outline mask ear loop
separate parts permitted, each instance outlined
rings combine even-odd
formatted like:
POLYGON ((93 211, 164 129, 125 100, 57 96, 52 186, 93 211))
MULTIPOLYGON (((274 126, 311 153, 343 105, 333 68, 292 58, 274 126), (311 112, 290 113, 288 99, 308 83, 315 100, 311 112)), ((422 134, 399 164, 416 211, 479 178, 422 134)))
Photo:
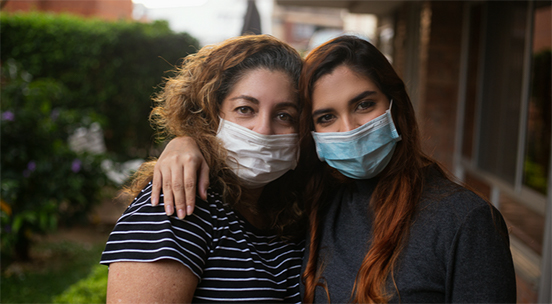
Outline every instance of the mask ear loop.
POLYGON ((391 110, 393 103, 393 99, 390 100, 390 105, 388 110, 387 110, 389 113, 389 118, 393 126, 394 131, 392 132, 395 133, 396 133, 397 137, 395 138, 394 139, 395 142, 398 142, 402 140, 402 136, 399 134, 393 119, 392 115, 391 110))
POLYGON ((224 119, 220 116, 218 116, 219 118, 219 124, 217 130, 217 135, 220 132, 224 123, 224 119))

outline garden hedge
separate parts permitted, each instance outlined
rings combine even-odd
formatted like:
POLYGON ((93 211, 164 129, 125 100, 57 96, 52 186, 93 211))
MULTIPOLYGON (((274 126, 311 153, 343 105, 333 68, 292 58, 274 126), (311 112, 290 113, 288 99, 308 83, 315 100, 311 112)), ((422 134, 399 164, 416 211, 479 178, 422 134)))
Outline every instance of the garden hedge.
POLYGON ((144 23, 128 21, 106 21, 67 15, 58 15, 34 12, 13 14, 2 13, 0 17, 1 38, 0 51, 0 60, 3 64, 10 59, 14 60, 35 79, 43 78, 54 79, 63 84, 69 91, 67 108, 80 109, 91 109, 105 117, 102 124, 108 152, 119 161, 135 158, 147 158, 153 144, 153 132, 147 120, 152 105, 151 96, 167 74, 186 55, 196 52, 199 47, 196 39, 185 33, 175 33, 170 30, 166 21, 156 21, 152 23, 144 23))
POLYGON ((33 234, 53 231, 58 225, 82 221, 93 206, 101 200, 100 192, 109 182, 101 168, 101 162, 106 158, 122 161, 135 158, 147 158, 154 144, 153 131, 148 122, 148 116, 152 106, 151 97, 162 80, 182 58, 198 49, 198 41, 184 33, 173 33, 166 22, 141 23, 128 21, 111 22, 68 15, 34 13, 0 14, 1 115, 0 120, 1 145, 0 212, 2 268, 13 259, 25 259, 29 257, 29 248, 33 234), (73 151, 68 144, 68 136, 81 127, 89 128, 93 124, 100 124, 104 131, 107 155, 73 151))

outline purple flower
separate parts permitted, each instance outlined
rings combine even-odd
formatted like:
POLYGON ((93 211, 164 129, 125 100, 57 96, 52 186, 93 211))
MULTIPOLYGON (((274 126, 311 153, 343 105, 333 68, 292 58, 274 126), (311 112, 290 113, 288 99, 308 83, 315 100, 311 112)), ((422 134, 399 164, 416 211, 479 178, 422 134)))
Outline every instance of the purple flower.
POLYGON ((23 176, 27 178, 30 176, 31 172, 35 171, 36 169, 36 162, 34 161, 29 161, 27 165, 27 167, 23 172, 23 176))
POLYGON ((6 111, 2 113, 2 120, 11 121, 13 121, 15 118, 15 116, 13 112, 9 111, 6 111))
POLYGON ((82 162, 78 159, 74 159, 76 160, 73 160, 71 167, 71 169, 74 173, 78 173, 81 169, 82 162))
POLYGON ((50 114, 50 118, 54 121, 58 118, 60 113, 59 109, 54 109, 50 114))
POLYGON ((29 170, 31 172, 35 171, 36 167, 36 165, 35 161, 30 161, 27 166, 27 170, 29 170))

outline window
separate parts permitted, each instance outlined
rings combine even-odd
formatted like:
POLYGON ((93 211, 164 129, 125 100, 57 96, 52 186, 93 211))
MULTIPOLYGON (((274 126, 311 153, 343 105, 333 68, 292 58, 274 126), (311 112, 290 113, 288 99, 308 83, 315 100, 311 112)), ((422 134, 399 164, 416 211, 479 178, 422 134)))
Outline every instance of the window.
MULTIPOLYGON (((547 255, 546 223, 552 219, 546 217, 547 200, 551 202, 550 176, 552 113, 551 80, 552 18, 551 2, 547 1, 488 1, 484 2, 472 2, 468 7, 466 16, 468 20, 467 33, 464 38, 465 54, 463 79, 462 122, 459 140, 460 146, 458 150, 462 159, 459 172, 464 172, 464 181, 489 195, 490 199, 501 211, 510 229, 512 252, 517 275, 533 290, 537 291, 540 281, 549 282, 549 275, 543 265, 549 265, 551 257, 547 255)), ((520 287, 518 294, 520 301, 537 302, 536 294, 528 298, 520 287)))
POLYGON ((512 185, 515 185, 518 153, 518 138, 522 107, 521 101, 523 96, 522 85, 523 84, 525 35, 527 2, 515 1, 507 2, 489 2, 487 9, 487 18, 485 35, 486 41, 483 58, 482 89, 480 111, 477 163, 478 167, 504 180, 512 185))
POLYGON ((534 14, 532 56, 531 90, 528 105, 528 111, 526 131, 526 141, 524 165, 524 172, 523 184, 542 194, 546 195, 548 182, 548 172, 551 150, 551 120, 552 116, 551 109, 552 102, 551 91, 551 69, 552 65, 551 58, 552 54, 551 50, 552 48, 550 30, 552 26, 550 17, 552 13, 550 3, 537 3, 534 14))

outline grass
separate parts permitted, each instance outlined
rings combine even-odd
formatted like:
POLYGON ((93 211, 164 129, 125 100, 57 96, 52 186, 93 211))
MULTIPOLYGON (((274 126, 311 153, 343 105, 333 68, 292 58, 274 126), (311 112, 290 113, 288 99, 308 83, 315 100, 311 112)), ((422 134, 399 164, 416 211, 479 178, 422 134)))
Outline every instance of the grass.
MULTIPOLYGON (((23 263, 13 263, 2 273, 0 303, 51 303, 55 300, 64 299, 63 295, 71 286, 78 285, 79 281, 96 275, 103 270, 97 266, 105 243, 102 237, 93 240, 83 241, 79 240, 77 236, 73 235, 73 240, 62 237, 54 238, 45 238, 36 242, 31 249, 32 262, 23 263)), ((82 238, 86 239, 86 232, 81 232, 82 238)), ((108 267, 101 266, 105 268, 105 274, 108 267)))
POLYGON ((89 276, 68 288, 61 295, 54 297, 54 303, 106 303, 106 287, 108 279, 108 268, 102 265, 97 265, 92 268, 92 272, 89 276))

